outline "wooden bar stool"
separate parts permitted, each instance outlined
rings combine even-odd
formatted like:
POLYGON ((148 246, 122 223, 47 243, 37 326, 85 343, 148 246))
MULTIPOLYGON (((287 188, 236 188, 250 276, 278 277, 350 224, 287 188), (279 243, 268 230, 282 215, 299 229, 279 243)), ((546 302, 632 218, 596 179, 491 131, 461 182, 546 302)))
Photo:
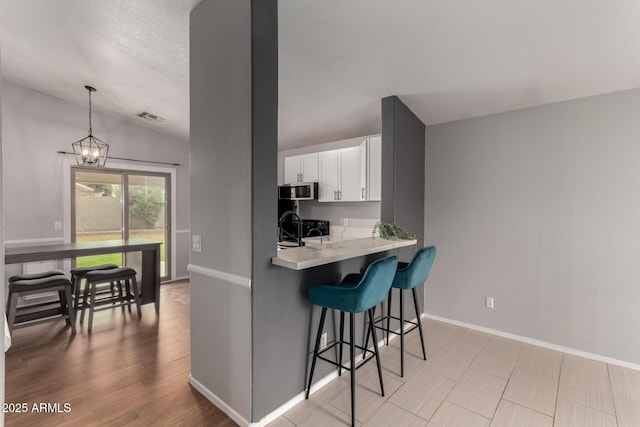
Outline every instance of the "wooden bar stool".
POLYGON ((64 318, 72 330, 72 335, 76 334, 75 321, 75 314, 73 308, 73 301, 71 289, 71 283, 62 271, 54 270, 40 273, 15 275, 9 278, 9 291, 6 310, 7 314, 7 322, 10 333, 15 329, 52 321, 64 318), (51 306, 53 302, 46 302, 18 308, 17 304, 19 296, 43 294, 52 292, 58 292, 60 307, 43 309, 44 307, 51 306))
POLYGON ((384 396, 384 389, 379 355, 373 319, 373 307, 382 302, 390 289, 395 273, 397 265, 397 256, 391 256, 373 262, 367 269, 359 282, 355 283, 347 278, 339 285, 317 285, 309 288, 309 298, 312 304, 322 307, 321 316, 316 338, 315 346, 305 398, 308 399, 313 377, 316 362, 318 358, 335 365, 339 368, 339 374, 343 368, 351 372, 351 425, 355 425, 355 370, 374 357, 376 358, 381 391, 381 395, 384 396), (320 344, 326 313, 329 308, 341 311, 341 317, 346 311, 350 317, 350 335, 349 339, 350 359, 350 364, 348 368, 342 365, 343 325, 342 317, 340 328, 340 340, 320 351, 320 344), (364 347, 355 345, 355 313, 368 312, 370 323, 370 331, 374 338, 374 352, 370 351, 364 347), (337 345, 341 346, 339 360, 333 361, 322 356, 323 353, 331 349, 337 345), (366 353, 374 353, 374 356, 364 360, 360 365, 356 365, 355 356, 355 347, 366 353))
MULTIPOLYGON (((77 312, 86 301, 86 295, 83 291, 83 300, 81 304, 80 300, 80 295, 86 286, 86 274, 91 271, 98 270, 108 270, 118 268, 118 266, 114 264, 104 264, 99 266, 81 267, 75 268, 70 271, 72 287, 74 295, 74 310, 77 312), (83 285, 84 280, 84 287, 83 285)), ((115 289, 112 283, 109 290, 103 292, 110 292, 113 297, 115 289)))
POLYGON ((86 296, 81 311, 81 323, 84 321, 85 309, 89 307, 89 315, 88 332, 92 331, 93 316, 94 312, 111 308, 127 306, 131 313, 130 305, 136 303, 138 318, 142 316, 140 297, 138 289, 135 269, 128 267, 119 267, 114 269, 100 270, 96 270, 90 271, 85 274, 86 283, 85 294, 89 293, 89 301, 86 303, 86 296), (106 284, 111 285, 112 281, 118 284, 119 296, 111 296, 96 300, 96 295, 100 292, 99 285, 106 284), (96 308, 103 305, 109 305, 109 307, 96 308), (122 286, 123 282, 125 285, 124 294, 122 286))

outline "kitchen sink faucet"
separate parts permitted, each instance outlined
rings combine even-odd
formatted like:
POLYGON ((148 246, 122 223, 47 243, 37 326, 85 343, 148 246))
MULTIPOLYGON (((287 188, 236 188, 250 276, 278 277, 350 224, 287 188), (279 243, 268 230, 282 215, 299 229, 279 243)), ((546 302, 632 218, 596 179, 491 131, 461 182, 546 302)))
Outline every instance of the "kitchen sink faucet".
POLYGON ((324 243, 323 242, 323 234, 321 230, 317 228, 311 228, 307 234, 307 237, 311 237, 311 233, 314 232, 314 231, 319 233, 320 239, 320 244, 324 243))
POLYGON ((297 230, 297 242, 298 246, 303 246, 302 239, 302 222, 300 218, 295 211, 290 210, 283 213, 280 218, 278 222, 278 228, 279 232, 278 236, 278 240, 282 242, 283 232, 283 226, 284 220, 290 216, 294 216, 298 223, 297 230))

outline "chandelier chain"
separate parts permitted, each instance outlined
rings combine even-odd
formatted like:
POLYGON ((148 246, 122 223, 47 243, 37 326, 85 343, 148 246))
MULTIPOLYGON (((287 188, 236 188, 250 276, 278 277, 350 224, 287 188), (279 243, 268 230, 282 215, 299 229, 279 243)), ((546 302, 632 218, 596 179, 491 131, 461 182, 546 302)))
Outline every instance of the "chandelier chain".
POLYGON ((92 136, 92 107, 91 90, 88 90, 89 98, 89 136, 92 136))

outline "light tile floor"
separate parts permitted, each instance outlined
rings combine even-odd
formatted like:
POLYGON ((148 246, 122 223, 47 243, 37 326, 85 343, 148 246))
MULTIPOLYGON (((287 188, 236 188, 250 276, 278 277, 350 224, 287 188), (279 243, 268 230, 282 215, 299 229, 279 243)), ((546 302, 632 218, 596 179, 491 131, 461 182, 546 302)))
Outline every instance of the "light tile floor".
MULTIPOLYGON (((356 425, 364 427, 477 426, 500 427, 615 427, 640 426, 640 372, 531 345, 428 319, 423 319, 428 361, 422 360, 418 331, 413 331, 405 337, 405 378, 399 376, 399 340, 395 339, 387 346, 380 347, 386 396, 380 396, 375 362, 371 361, 356 372, 356 425)), ((272 423, 270 427, 315 426, 320 427, 350 425, 349 373, 336 379, 272 423)))

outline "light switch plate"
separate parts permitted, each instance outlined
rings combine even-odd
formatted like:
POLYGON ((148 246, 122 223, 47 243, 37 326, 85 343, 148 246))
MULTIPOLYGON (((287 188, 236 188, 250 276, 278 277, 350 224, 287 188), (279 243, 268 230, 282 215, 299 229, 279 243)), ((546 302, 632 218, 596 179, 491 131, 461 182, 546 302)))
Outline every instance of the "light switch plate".
POLYGON ((193 252, 201 252, 202 247, 201 246, 201 236, 197 235, 193 235, 192 238, 192 248, 193 252))
POLYGON ((488 308, 493 309, 494 307, 494 298, 492 297, 485 297, 485 307, 488 308))
POLYGON ((63 229, 63 225, 62 221, 55 221, 54 224, 54 229, 55 231, 59 231, 63 229))

